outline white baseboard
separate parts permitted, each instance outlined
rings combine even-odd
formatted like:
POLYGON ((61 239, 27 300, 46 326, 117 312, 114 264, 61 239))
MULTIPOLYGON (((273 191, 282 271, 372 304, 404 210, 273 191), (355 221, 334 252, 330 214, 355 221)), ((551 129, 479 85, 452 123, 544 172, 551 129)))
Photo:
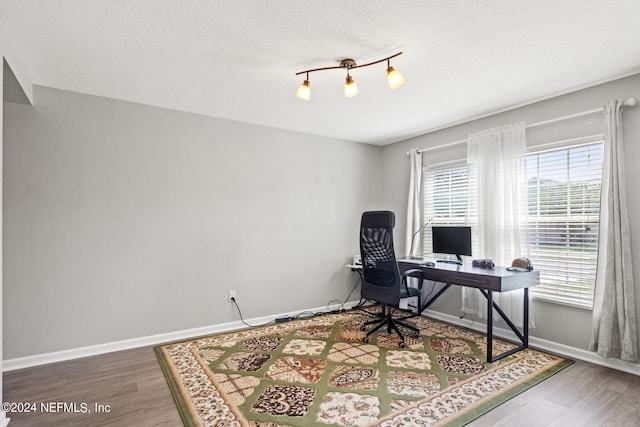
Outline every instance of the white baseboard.
MULTIPOLYGON (((535 337, 530 332, 529 339, 529 346, 533 348, 564 356, 572 359, 576 359, 622 371, 640 376, 640 364, 633 363, 611 358, 604 358, 591 351, 586 350, 535 337)), ((486 323, 464 319, 458 317, 429 310, 425 310, 423 315, 452 324, 472 329, 486 334, 486 323)), ((513 340, 515 336, 510 330, 494 326, 494 335, 498 337, 513 340)))
MULTIPOLYGON (((47 364, 147 346, 240 329, 247 327, 240 320, 226 323, 179 331, 102 344, 74 349, 4 360, 2 370, 5 372, 47 364)), ((625 362, 617 359, 603 358, 590 351, 546 340, 530 335, 529 341, 530 347, 626 372, 640 376, 640 364, 625 362)), ((477 321, 472 322, 458 317, 429 310, 425 310, 424 314, 435 319, 482 332, 486 332, 486 325, 477 321)), ((279 317, 292 316, 290 312, 267 316, 245 320, 250 324, 263 324, 279 317)), ((494 336, 513 340, 513 333, 505 328, 494 327, 494 336)), ((311 309, 306 311, 317 312, 339 308, 339 304, 333 306, 311 309)), ((5 427, 9 420, 0 412, 0 427, 5 427)), ((353 307, 358 302, 351 302, 344 305, 347 309, 353 307)))
MULTIPOLYGON (((84 347, 4 360, 2 364, 2 371, 5 372, 37 366, 124 350, 154 345, 235 330, 241 329, 247 326, 240 321, 230 322, 185 330, 166 333, 84 347)), ((276 315, 267 316, 245 320, 249 324, 255 325, 264 324, 280 317, 295 316, 291 313, 281 313, 276 315)), ((320 312, 334 310, 340 308, 350 309, 359 302, 347 302, 343 305, 339 304, 311 309, 303 311, 320 312)), ((0 427, 4 427, 2 423, 0 417, 0 427)))

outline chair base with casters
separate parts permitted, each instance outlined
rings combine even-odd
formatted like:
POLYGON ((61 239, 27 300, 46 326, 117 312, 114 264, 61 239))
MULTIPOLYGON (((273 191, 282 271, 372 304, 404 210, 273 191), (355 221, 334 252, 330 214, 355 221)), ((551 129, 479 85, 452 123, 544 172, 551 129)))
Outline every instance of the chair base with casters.
POLYGON ((362 342, 369 343, 371 335, 386 325, 389 334, 395 331, 400 339, 399 348, 405 348, 404 336, 398 327, 398 325, 413 332, 415 338, 419 338, 419 329, 404 322, 403 320, 420 315, 419 310, 421 306, 421 293, 423 277, 422 271, 415 269, 405 271, 402 278, 402 285, 400 295, 401 299, 413 297, 417 297, 417 311, 407 316, 396 319, 392 317, 395 307, 383 304, 381 313, 377 314, 377 319, 365 322, 359 330, 365 331, 369 325, 377 325, 367 333, 362 342), (419 284, 418 288, 407 287, 407 277, 414 277, 419 279, 419 284))
POLYGON ((389 307, 383 304, 383 314, 382 320, 378 319, 365 322, 360 328, 363 332, 368 325, 376 325, 374 328, 367 332, 366 336, 363 338, 363 342, 368 343, 371 335, 380 329, 386 326, 388 333, 396 332, 400 339, 399 348, 405 348, 405 338, 399 327, 400 326, 413 332, 413 337, 417 338, 420 336, 419 329, 402 321, 403 320, 393 319, 393 307, 389 307))

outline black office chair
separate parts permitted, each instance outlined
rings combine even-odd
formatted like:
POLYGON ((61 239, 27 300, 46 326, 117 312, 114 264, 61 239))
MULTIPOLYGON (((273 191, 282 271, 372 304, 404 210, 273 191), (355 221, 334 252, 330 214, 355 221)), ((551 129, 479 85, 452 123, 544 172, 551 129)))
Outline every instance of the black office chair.
POLYGON ((367 334, 363 341, 368 343, 370 336, 385 325, 389 334, 393 330, 398 334, 401 340, 399 344, 401 348, 405 347, 404 336, 397 326, 401 326, 413 332, 414 336, 419 336, 419 330, 399 319, 393 319, 393 313, 398 306, 401 298, 418 297, 418 312, 421 305, 421 293, 423 274, 421 270, 417 269, 408 270, 401 276, 395 255, 393 241, 393 230, 395 223, 395 214, 390 211, 374 211, 362 213, 360 232, 360 247, 363 271, 363 278, 361 292, 362 298, 382 303, 381 319, 365 322, 361 329, 366 331, 366 326, 376 324, 367 334), (419 281, 419 287, 415 288, 407 286, 407 277, 416 277, 419 281))

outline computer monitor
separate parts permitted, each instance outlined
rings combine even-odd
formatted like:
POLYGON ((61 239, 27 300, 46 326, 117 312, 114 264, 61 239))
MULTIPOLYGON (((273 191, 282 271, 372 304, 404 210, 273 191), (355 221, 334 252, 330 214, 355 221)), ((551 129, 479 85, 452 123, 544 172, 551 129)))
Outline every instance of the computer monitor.
POLYGON ((471 226, 432 226, 432 252, 439 254, 447 254, 456 255, 458 262, 462 263, 461 255, 472 256, 471 226))

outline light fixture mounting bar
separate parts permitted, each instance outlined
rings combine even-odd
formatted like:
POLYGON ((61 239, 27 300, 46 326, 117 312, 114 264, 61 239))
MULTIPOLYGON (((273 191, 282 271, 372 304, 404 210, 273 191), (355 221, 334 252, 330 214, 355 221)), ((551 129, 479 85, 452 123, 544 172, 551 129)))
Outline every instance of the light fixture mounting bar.
POLYGON ((398 52, 398 53, 382 59, 364 64, 358 66, 353 59, 343 59, 338 66, 324 67, 306 70, 298 72, 294 75, 307 74, 313 72, 334 69, 352 69, 365 67, 386 61, 396 57, 402 54, 404 52, 398 52))
POLYGON ((356 64, 355 60, 348 58, 344 59, 340 62, 340 68, 344 68, 348 70, 348 69, 355 68, 357 64, 356 64))

